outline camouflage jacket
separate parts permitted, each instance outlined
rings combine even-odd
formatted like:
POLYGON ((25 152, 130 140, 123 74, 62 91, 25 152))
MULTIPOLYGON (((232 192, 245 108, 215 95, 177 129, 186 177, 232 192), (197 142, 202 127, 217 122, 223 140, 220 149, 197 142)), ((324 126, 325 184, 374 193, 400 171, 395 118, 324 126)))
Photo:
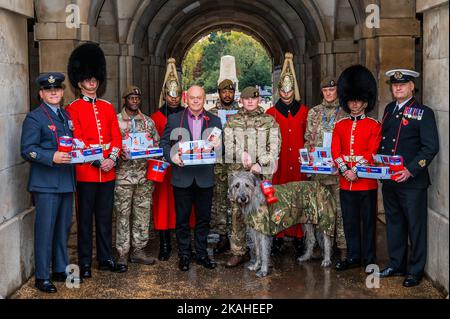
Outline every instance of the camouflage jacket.
POLYGON ((258 211, 250 213, 247 217, 246 221, 247 225, 267 235, 274 235, 294 225, 301 223, 310 223, 319 226, 320 230, 333 237, 335 229, 335 221, 336 203, 329 190, 318 182, 314 181, 302 181, 300 182, 292 182, 281 185, 275 185, 275 195, 278 199, 278 202, 268 207, 265 201, 259 208, 258 211))
MULTIPOLYGON (((220 100, 221 99, 218 99, 215 106, 208 111, 215 115, 219 117, 219 110, 239 110, 240 108, 239 104, 237 101, 233 101, 232 105, 227 106, 223 105, 220 100)), ((226 176, 227 172, 229 168, 229 165, 225 165, 227 164, 220 162, 215 165, 215 174, 217 179, 218 177, 222 180, 224 180, 226 176)))
POLYGON ((242 107, 236 115, 231 117, 225 126, 224 131, 225 159, 225 163, 232 163, 230 167, 232 171, 236 171, 243 170, 241 156, 244 151, 249 153, 252 157, 253 163, 258 163, 263 169, 263 175, 270 175, 271 167, 278 159, 281 146, 281 135, 279 126, 273 117, 265 113, 263 108, 259 107, 258 109, 250 113, 246 112, 242 107))
MULTIPOLYGON (((309 151, 314 147, 323 147, 324 132, 332 133, 336 122, 349 115, 339 106, 339 98, 332 103, 327 103, 325 100, 320 104, 314 107, 308 112, 306 132, 305 133, 305 142, 304 146, 309 151), (338 106, 339 110, 337 111, 338 106)), ((339 184, 339 177, 335 176, 315 174, 312 174, 312 179, 320 181, 324 184, 329 185, 339 184)))
MULTIPOLYGON (((124 160, 120 158, 116 173, 116 185, 131 185, 142 184, 146 182, 147 163, 146 159, 130 160, 124 160)), ((158 134, 153 120, 139 111, 139 114, 135 117, 136 129, 135 133, 149 133, 149 138, 153 139, 154 145, 156 148, 159 144, 160 138, 158 134)), ((122 135, 122 139, 125 139, 126 135, 132 133, 132 120, 128 114, 126 113, 125 108, 117 115, 120 129, 122 135)))
POLYGON ((215 106, 208 111, 217 116, 219 116, 218 114, 219 110, 239 110, 240 108, 239 104, 237 101, 233 101, 233 102, 231 105, 227 106, 223 105, 220 100, 221 99, 218 99, 215 106))

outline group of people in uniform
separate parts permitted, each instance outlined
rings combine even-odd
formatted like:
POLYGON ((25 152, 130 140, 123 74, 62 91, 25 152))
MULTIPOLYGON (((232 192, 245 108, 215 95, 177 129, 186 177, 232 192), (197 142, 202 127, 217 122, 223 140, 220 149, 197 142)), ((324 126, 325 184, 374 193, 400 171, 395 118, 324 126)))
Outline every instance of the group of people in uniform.
MULTIPOLYGON (((158 110, 149 117, 142 112, 142 92, 138 86, 129 86, 122 94, 123 106, 118 115, 111 103, 99 98, 97 91, 106 80, 106 62, 102 50, 92 42, 76 47, 69 60, 68 74, 71 85, 82 94, 66 108, 62 107, 65 75, 53 72, 40 75, 37 80, 42 105, 28 114, 22 126, 21 154, 31 165, 28 189, 31 193, 36 210, 35 231, 35 287, 43 292, 52 293, 58 291, 53 282, 72 280, 83 281, 92 276, 93 236, 93 222, 95 218, 96 257, 99 270, 122 273, 128 271, 128 262, 151 265, 157 260, 148 249, 149 234, 153 216, 153 229, 159 233, 159 261, 167 261, 172 253, 171 234, 175 230, 180 271, 189 271, 191 260, 208 269, 214 269, 218 264, 208 256, 207 242, 211 227, 220 235, 213 254, 221 254, 232 250, 225 267, 237 267, 250 259, 247 246, 245 221, 238 204, 227 198, 228 184, 232 172, 246 170, 278 186, 293 181, 316 180, 328 188, 337 203, 335 242, 340 252, 335 269, 341 271, 376 263, 375 235, 378 180, 358 178, 355 167, 372 163, 374 154, 402 155, 405 169, 396 173, 396 181, 383 181, 382 191, 386 217, 389 264, 377 274, 381 277, 406 276, 403 286, 410 287, 419 284, 423 276, 427 253, 427 191, 430 181, 427 168, 438 151, 438 137, 433 111, 416 100, 414 80, 420 75, 412 70, 393 70, 387 73, 395 101, 387 106, 381 123, 369 116, 377 102, 377 84, 370 71, 360 65, 348 67, 339 78, 327 77, 321 83, 322 103, 310 109, 302 104, 292 54, 287 52, 278 87, 279 101, 266 111, 260 105, 259 90, 251 86, 241 91, 240 106, 235 100, 236 84, 227 79, 218 84, 219 100, 210 111, 205 110, 206 93, 199 85, 190 87, 186 95, 186 107, 181 104, 181 88, 174 60, 169 58, 158 110), (164 158, 170 165, 162 184, 146 179, 147 160, 130 160, 122 146, 123 141, 137 133, 142 133, 157 146, 163 149, 164 158), (214 136, 209 143, 220 157, 215 165, 185 165, 176 144, 180 142, 205 139, 214 128, 222 129, 222 137, 214 136), (301 174, 298 150, 304 148, 313 151, 317 147, 330 147, 337 170, 336 175, 301 174), (62 135, 75 138, 87 147, 102 146, 103 160, 73 166, 70 154, 58 151, 59 139, 62 135), (80 278, 74 278, 66 268, 69 263, 67 244, 70 231, 75 197, 80 278), (113 249, 113 215, 116 222, 115 255, 113 249), (258 143, 264 144, 265 152, 251 152, 258 143), (408 237, 412 245, 409 254, 408 237)), ((294 255, 299 258, 303 251, 303 227, 299 223, 273 237, 272 255, 281 255, 286 247, 285 236, 293 237, 294 255)))

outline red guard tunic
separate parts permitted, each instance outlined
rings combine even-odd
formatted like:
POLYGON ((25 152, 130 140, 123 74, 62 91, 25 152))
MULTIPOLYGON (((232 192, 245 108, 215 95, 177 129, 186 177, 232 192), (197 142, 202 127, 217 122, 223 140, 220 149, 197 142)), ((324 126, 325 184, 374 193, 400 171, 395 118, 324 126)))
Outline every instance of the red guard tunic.
MULTIPOLYGON (((111 154, 117 157, 121 151, 122 139, 116 113, 112 104, 104 100, 98 99, 91 99, 85 95, 70 104, 66 109, 70 115, 72 120, 74 129, 73 133, 74 137, 82 141, 88 147, 92 145, 102 145, 103 149, 103 155, 106 160, 111 154)), ((99 168, 93 166, 89 163, 76 165, 76 179, 80 182, 107 182, 115 180, 115 169, 108 172, 104 172, 99 168)))
MULTIPOLYGON (((341 120, 336 123, 333 133, 331 150, 333 159, 336 163, 338 167, 346 167, 342 165, 347 165, 348 169, 352 169, 358 164, 369 164, 373 162, 373 155, 377 153, 381 139, 381 124, 376 120, 364 115, 357 117, 350 116, 341 120)), ((358 179, 353 182, 347 181, 341 174, 340 179, 340 189, 350 191, 361 191, 377 189, 378 184, 376 179, 358 179)))
MULTIPOLYGON (((300 173, 299 150, 304 147, 304 137, 306 129, 308 110, 307 106, 294 100, 293 104, 289 107, 280 101, 274 106, 268 109, 266 113, 274 117, 280 128, 282 141, 278 164, 278 171, 274 174, 272 183, 275 185, 284 184, 289 182, 306 180, 306 175, 300 173)), ((277 235, 277 237, 291 236, 298 237, 302 237, 303 233, 300 225, 295 225, 277 235)))
MULTIPOLYGON (((174 200, 173 187, 171 184, 172 167, 170 165, 162 183, 154 183, 155 186, 153 194, 153 202, 152 207, 154 230, 164 230, 175 229, 176 223, 175 201, 174 200)), ((154 122, 159 135, 162 137, 167 122, 167 118, 163 111, 159 110, 151 115, 151 117, 154 122)), ((190 223, 190 227, 194 229, 195 223, 195 215, 191 213, 190 223)))

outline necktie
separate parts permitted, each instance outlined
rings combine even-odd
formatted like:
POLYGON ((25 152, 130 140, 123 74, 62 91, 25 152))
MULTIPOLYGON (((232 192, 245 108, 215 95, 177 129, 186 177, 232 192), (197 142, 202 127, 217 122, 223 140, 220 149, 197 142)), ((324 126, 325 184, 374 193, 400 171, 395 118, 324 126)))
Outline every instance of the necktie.
POLYGON ((64 123, 65 118, 64 117, 62 114, 62 113, 58 107, 57 111, 57 115, 62 122, 64 123))

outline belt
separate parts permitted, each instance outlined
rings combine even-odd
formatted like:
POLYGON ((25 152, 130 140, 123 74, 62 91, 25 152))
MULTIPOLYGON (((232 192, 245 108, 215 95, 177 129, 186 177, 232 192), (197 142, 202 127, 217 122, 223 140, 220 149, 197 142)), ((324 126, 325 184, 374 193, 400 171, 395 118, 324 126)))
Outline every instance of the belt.
POLYGON ((344 160, 347 162, 358 162, 363 159, 363 156, 344 156, 344 160))
POLYGON ((91 144, 90 147, 93 148, 98 147, 102 147, 103 151, 108 151, 110 149, 111 145, 110 143, 108 144, 91 144))

